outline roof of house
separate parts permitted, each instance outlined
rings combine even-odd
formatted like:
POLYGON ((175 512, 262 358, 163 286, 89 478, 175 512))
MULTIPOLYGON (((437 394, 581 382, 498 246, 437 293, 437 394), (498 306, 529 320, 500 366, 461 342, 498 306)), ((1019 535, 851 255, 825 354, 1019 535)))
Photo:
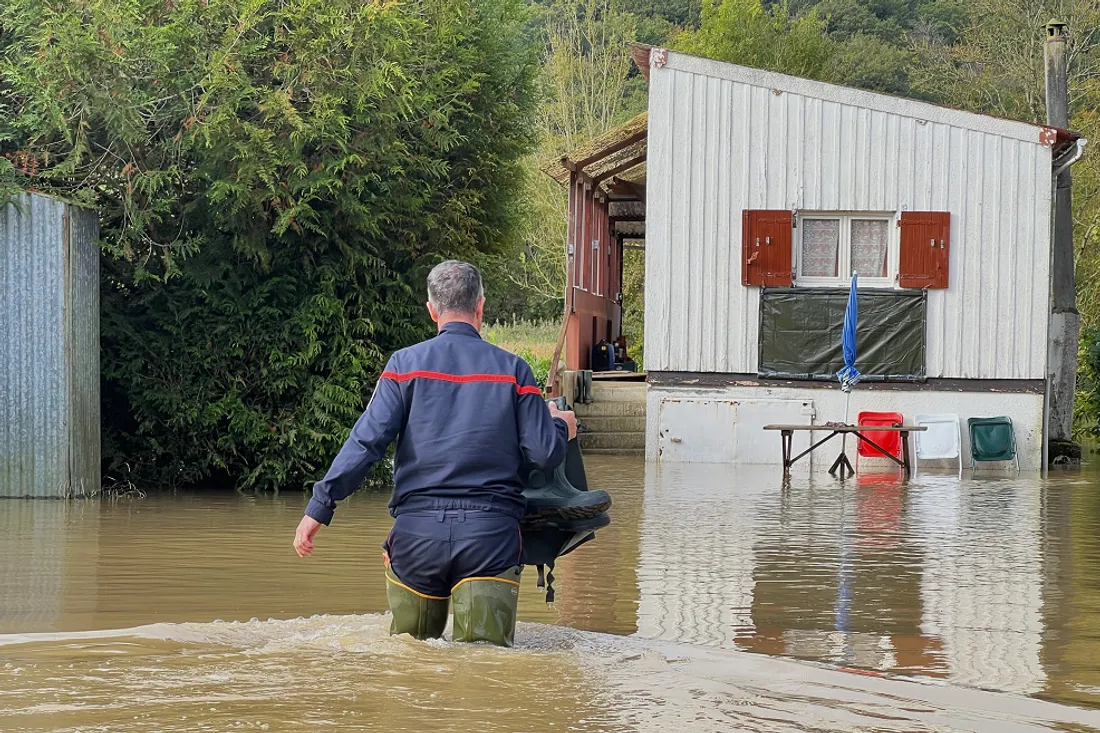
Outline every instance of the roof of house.
MULTIPOLYGON (((769 89, 777 93, 787 92, 926 121, 933 121, 964 128, 995 132, 1008 137, 1053 148, 1056 157, 1080 139, 1080 134, 1068 130, 980 114, 915 100, 756 69, 633 43, 631 54, 634 60, 648 82, 651 68, 668 66, 686 71, 769 89)), ((644 185, 648 113, 643 113, 543 166, 542 170, 563 185, 568 183, 571 173, 576 172, 608 193, 612 193, 617 186, 644 185)))

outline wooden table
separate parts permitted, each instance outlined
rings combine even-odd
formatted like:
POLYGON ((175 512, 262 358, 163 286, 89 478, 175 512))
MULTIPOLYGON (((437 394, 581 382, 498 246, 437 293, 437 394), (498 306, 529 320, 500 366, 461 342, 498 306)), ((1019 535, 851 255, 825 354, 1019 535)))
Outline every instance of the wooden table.
MULTIPOLYGON (((780 431, 782 444, 784 476, 789 476, 790 466, 837 435, 853 434, 861 441, 873 447, 877 451, 902 467, 905 477, 909 478, 911 471, 910 463, 909 433, 928 430, 926 426, 908 425, 880 426, 864 426, 834 423, 812 425, 765 425, 763 430, 780 431), (875 432, 899 432, 902 446, 902 459, 900 460, 864 434, 875 432), (829 432, 829 435, 813 444, 806 450, 792 458, 793 433, 797 431, 829 432)), ((843 451, 829 470, 830 475, 836 475, 838 469, 842 471, 841 476, 843 479, 845 468, 851 476, 856 472, 843 451)))

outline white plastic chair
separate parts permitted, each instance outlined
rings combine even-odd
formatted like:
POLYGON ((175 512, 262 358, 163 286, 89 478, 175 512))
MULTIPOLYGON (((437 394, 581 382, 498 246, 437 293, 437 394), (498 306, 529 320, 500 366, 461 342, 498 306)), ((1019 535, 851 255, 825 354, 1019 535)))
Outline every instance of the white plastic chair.
POLYGON ((928 460, 957 460, 960 478, 962 474, 961 441, 961 429, 959 415, 951 413, 917 414, 914 419, 914 425, 927 427, 927 431, 916 431, 914 435, 916 450, 916 458, 914 462, 914 474, 921 459, 928 460))

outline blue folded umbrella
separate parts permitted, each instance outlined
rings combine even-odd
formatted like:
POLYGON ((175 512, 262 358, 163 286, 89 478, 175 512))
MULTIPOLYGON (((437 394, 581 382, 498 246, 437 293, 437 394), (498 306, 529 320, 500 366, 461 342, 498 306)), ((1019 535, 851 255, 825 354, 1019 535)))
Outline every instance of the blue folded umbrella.
POLYGON ((849 297, 845 312, 844 324, 842 334, 842 346, 845 366, 837 372, 843 392, 850 392, 852 386, 860 380, 862 374, 855 368, 856 356, 856 332, 858 316, 857 287, 857 275, 853 272, 849 297))

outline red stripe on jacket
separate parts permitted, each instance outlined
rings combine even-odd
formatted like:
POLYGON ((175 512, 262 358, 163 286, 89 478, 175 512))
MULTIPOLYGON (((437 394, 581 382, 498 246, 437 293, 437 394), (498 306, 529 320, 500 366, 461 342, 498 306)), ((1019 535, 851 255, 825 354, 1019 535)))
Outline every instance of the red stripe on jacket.
POLYGON ((458 375, 429 371, 419 370, 405 373, 384 372, 380 375, 380 379, 387 379, 399 382, 409 381, 415 379, 425 379, 458 383, 506 383, 514 385, 519 395, 527 394, 542 395, 541 389, 536 386, 520 386, 515 376, 496 374, 480 374, 458 375))

